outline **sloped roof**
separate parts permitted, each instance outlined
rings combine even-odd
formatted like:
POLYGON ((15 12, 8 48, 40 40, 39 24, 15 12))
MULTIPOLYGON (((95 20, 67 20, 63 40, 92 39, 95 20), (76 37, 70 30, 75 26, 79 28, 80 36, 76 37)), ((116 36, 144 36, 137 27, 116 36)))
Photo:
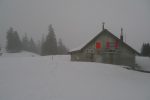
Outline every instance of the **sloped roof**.
POLYGON ((134 52, 138 55, 140 55, 140 53, 138 52, 130 46, 124 42, 122 41, 117 37, 110 32, 106 29, 103 30, 93 38, 88 42, 87 43, 82 45, 77 48, 71 50, 70 53, 72 52, 76 52, 82 50, 83 49, 93 41, 97 39, 101 34, 106 33, 107 33, 117 40, 121 42, 123 44, 128 48, 134 52))

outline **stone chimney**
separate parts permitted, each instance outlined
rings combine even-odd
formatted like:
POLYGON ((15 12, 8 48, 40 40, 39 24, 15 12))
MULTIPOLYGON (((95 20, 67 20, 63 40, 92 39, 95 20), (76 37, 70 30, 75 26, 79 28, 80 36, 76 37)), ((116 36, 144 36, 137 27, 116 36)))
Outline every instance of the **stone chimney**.
POLYGON ((123 28, 121 28, 120 40, 123 42, 123 28))
POLYGON ((103 31, 105 29, 104 26, 105 23, 103 21, 102 25, 103 23, 102 28, 103 31))

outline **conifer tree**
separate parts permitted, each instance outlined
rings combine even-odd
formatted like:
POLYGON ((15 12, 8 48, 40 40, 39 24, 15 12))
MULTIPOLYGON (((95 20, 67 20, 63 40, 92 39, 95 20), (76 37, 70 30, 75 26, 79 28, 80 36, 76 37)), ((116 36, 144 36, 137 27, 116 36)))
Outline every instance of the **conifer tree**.
POLYGON ((30 41, 28 38, 26 32, 22 40, 23 50, 35 53, 38 53, 37 47, 32 37, 31 37, 30 41))
POLYGON ((58 44, 58 54, 67 54, 68 53, 68 49, 66 47, 63 43, 61 39, 59 39, 58 44))
POLYGON ((144 56, 150 56, 150 44, 148 43, 143 43, 141 51, 141 55, 144 56))
POLYGON ((21 51, 22 49, 22 44, 19 36, 17 31, 14 31, 14 35, 13 33, 14 37, 14 48, 16 51, 17 52, 21 51))
POLYGON ((31 38, 29 42, 29 51, 32 52, 37 53, 36 45, 33 39, 31 38))
POLYGON ((29 49, 29 41, 27 35, 27 34, 26 32, 23 38, 22 37, 22 42, 23 50, 28 51, 29 49))
POLYGON ((10 28, 7 32, 7 43, 6 50, 9 52, 18 52, 22 50, 22 46, 21 41, 20 39, 17 31, 13 31, 13 29, 11 26, 10 28))
POLYGON ((13 28, 11 26, 10 28, 7 32, 7 44, 6 49, 9 53, 10 52, 13 50, 13 37, 12 39, 13 35, 13 28))
POLYGON ((53 25, 50 25, 48 31, 49 31, 47 36, 46 39, 42 45, 42 55, 53 55, 57 54, 57 43, 56 38, 53 27, 51 26, 53 25))

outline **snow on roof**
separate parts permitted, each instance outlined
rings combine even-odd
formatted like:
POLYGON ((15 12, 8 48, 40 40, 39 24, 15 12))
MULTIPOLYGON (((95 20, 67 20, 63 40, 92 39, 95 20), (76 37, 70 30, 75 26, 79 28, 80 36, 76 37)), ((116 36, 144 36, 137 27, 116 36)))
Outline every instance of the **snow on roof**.
POLYGON ((70 50, 69 52, 77 51, 81 49, 83 46, 84 45, 81 45, 77 47, 70 50))
MULTIPOLYGON (((77 47, 70 50, 69 52, 79 51, 80 50, 86 45, 88 44, 86 43, 89 43, 93 38, 97 36, 97 34, 93 36, 92 36, 84 42, 84 43, 77 47)), ((99 35, 101 33, 100 31, 99 35)))

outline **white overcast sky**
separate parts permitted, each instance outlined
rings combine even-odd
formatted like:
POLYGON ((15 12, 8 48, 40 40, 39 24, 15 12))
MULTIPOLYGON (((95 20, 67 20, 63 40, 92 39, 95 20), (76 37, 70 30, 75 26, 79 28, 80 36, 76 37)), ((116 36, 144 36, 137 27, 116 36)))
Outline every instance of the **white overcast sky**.
POLYGON ((42 38, 42 34, 48 34, 48 25, 52 24, 56 34, 57 38, 62 38, 63 41, 69 49, 75 48, 81 45, 97 34, 102 30, 102 22, 105 22, 105 28, 117 36, 119 36, 121 27, 123 27, 124 31, 126 35, 126 42, 130 45, 136 50, 140 51, 143 42, 150 42, 150 0, 0 0, 0 44, 3 44, 5 40, 6 31, 11 27, 18 31, 20 37, 26 33, 30 36, 37 40, 42 38))

